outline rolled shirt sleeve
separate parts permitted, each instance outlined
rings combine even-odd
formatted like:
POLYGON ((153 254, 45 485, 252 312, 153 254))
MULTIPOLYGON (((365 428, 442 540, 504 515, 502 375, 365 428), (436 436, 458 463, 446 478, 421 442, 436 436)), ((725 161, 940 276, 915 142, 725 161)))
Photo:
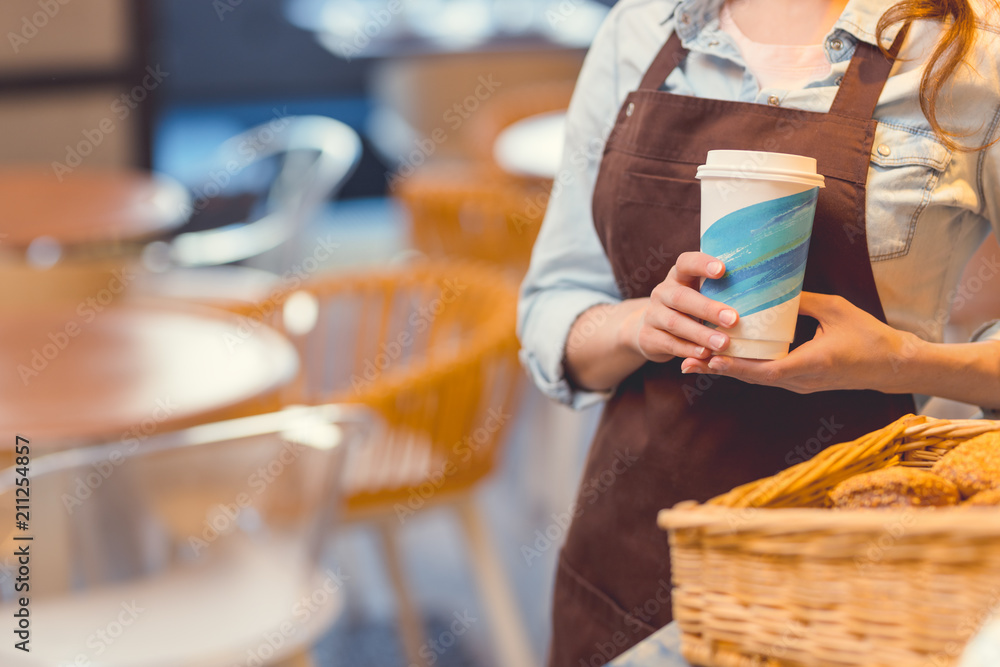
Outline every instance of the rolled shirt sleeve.
POLYGON ((534 247, 530 266, 522 285, 518 313, 518 334, 522 345, 521 360, 535 383, 544 394, 579 410, 607 398, 609 393, 581 391, 567 382, 564 366, 565 349, 573 325, 581 314, 593 306, 621 302, 621 297, 608 260, 593 225, 591 202, 606 138, 614 125, 620 103, 615 75, 617 66, 613 34, 617 11, 612 10, 587 54, 567 115, 566 143, 541 229, 534 247))
POLYGON ((973 335, 970 342, 977 342, 991 340, 996 340, 1000 341, 1000 320, 996 320, 983 324, 973 335))
POLYGON ((565 348, 572 326, 581 314, 595 305, 615 302, 606 294, 580 289, 568 288, 541 292, 532 298, 530 308, 537 310, 522 317, 522 347, 520 358, 535 384, 547 396, 576 409, 583 409, 608 398, 611 392, 596 392, 581 390, 571 385, 566 379, 564 365, 565 348))

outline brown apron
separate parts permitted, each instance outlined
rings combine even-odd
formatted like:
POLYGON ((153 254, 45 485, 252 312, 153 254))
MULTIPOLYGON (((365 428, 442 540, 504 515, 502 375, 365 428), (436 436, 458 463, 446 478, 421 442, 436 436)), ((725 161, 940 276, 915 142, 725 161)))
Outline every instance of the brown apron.
MULTIPOLYGON (((664 364, 648 363, 622 382, 607 405, 590 451, 572 525, 562 550, 556 579, 553 641, 549 663, 554 667, 600 666, 671 620, 668 536, 656 528, 656 512, 687 499, 702 501, 811 457, 827 445, 856 438, 915 410, 911 396, 865 391, 832 391, 805 395, 721 377, 680 374, 680 358, 664 364)), ((739 149, 791 153, 815 157, 827 184, 820 191, 804 286, 808 291, 840 295, 884 322, 885 318, 875 284, 865 234, 866 182, 876 122, 871 118, 892 64, 876 47, 860 41, 828 114, 763 105, 674 95, 658 89, 686 53, 676 32, 661 50, 637 90, 626 98, 605 150, 593 200, 595 226, 624 297, 645 297, 662 281, 680 253, 699 249, 700 186, 694 175, 710 149, 739 149)), ((814 336, 816 321, 803 318, 798 323, 796 345, 814 336)), ((902 30, 891 51, 895 55, 906 33, 902 30)))

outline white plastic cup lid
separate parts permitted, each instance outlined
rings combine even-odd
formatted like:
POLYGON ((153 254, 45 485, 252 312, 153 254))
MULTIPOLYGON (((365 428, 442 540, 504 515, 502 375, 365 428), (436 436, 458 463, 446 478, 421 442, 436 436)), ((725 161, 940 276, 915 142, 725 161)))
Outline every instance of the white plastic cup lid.
POLYGON ((815 158, 798 155, 757 151, 727 150, 712 150, 707 153, 706 164, 698 167, 696 178, 727 178, 790 181, 820 187, 825 187, 825 178, 817 172, 817 163, 815 158))

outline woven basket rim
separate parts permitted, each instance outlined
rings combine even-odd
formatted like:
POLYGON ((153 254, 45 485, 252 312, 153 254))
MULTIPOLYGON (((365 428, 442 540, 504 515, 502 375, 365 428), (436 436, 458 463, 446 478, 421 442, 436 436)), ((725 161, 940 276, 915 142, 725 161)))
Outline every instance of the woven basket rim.
MULTIPOLYGON (((881 526, 915 514, 921 515, 921 524, 934 531, 949 525, 955 530, 976 532, 985 512, 998 512, 998 507, 959 506, 862 509, 840 509, 813 507, 781 507, 730 505, 718 502, 734 492, 730 492, 701 503, 689 500, 663 510, 658 514, 657 523, 663 529, 704 527, 713 529, 721 525, 728 531, 765 529, 771 525, 797 526, 797 530, 808 530, 809 523, 815 528, 831 529, 841 527, 864 529, 881 526)), ((815 486, 852 463, 851 455, 866 448, 875 434, 886 433, 897 434, 887 446, 893 453, 901 451, 931 444, 939 440, 961 440, 965 437, 949 438, 952 434, 978 433, 1000 429, 1000 420, 939 419, 922 415, 908 415, 879 430, 856 440, 832 446, 812 459, 744 486, 764 485, 796 469, 802 470, 819 469, 824 455, 839 450, 848 455, 839 457, 840 463, 810 485, 815 486)), ((985 534, 1000 535, 1000 519, 985 534)))
POLYGON ((1000 431, 1000 420, 950 420, 910 414, 902 417, 884 427, 851 441, 835 444, 821 451, 810 459, 780 471, 774 475, 744 484, 708 500, 703 504, 734 508, 792 508, 819 507, 815 503, 838 483, 856 474, 895 465, 927 467, 944 453, 969 439, 991 431, 1000 431))
POLYGON ((809 460, 701 503, 688 500, 658 513, 657 525, 670 533, 674 614, 682 633, 681 651, 692 664, 720 667, 742 665, 793 667, 816 664, 847 667, 954 665, 948 658, 968 640, 966 626, 1000 601, 1000 507, 967 506, 837 509, 828 507, 828 493, 835 484, 855 474, 894 465, 924 466, 973 436, 1000 429, 1000 420, 943 420, 909 414, 879 430, 826 449, 809 460))
POLYGON ((661 510, 657 517, 657 525, 664 530, 691 529, 700 528, 719 533, 734 533, 748 531, 777 534, 801 533, 842 529, 857 530, 882 530, 888 525, 905 521, 908 534, 952 532, 960 531, 965 535, 980 534, 985 537, 1000 536, 1000 507, 954 506, 928 508, 856 509, 847 510, 824 508, 730 508, 718 506, 698 505, 692 506, 681 503, 672 509, 661 510), (996 518, 992 523, 983 518, 996 518))

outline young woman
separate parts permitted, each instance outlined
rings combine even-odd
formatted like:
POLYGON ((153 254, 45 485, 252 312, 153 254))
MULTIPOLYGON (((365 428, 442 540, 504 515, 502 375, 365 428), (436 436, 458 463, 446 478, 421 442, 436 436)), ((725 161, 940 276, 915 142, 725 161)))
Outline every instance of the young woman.
MULTIPOLYGON (((1000 37, 992 5, 945 0, 621 0, 611 13, 586 59, 569 112, 566 152, 524 286, 519 319, 524 361, 537 384, 552 397, 578 407, 608 400, 587 464, 585 480, 598 478, 625 454, 638 460, 599 493, 580 494, 557 572, 551 664, 559 667, 601 664, 670 620, 668 540, 655 526, 656 511, 687 499, 703 500, 812 456, 826 445, 855 438, 914 410, 914 395, 933 395, 1000 409, 1000 327, 986 325, 969 344, 941 344, 948 313, 972 296, 956 287, 965 264, 1000 218, 1000 146, 994 146, 1000 122, 1000 37), (813 156, 827 183, 819 195, 796 344, 788 358, 765 363, 719 356, 738 313, 699 294, 699 281, 724 274, 722 262, 698 252, 700 188, 694 171, 712 149, 760 150, 813 156)), ((980 290, 1000 289, 995 261, 974 269, 980 290)))

